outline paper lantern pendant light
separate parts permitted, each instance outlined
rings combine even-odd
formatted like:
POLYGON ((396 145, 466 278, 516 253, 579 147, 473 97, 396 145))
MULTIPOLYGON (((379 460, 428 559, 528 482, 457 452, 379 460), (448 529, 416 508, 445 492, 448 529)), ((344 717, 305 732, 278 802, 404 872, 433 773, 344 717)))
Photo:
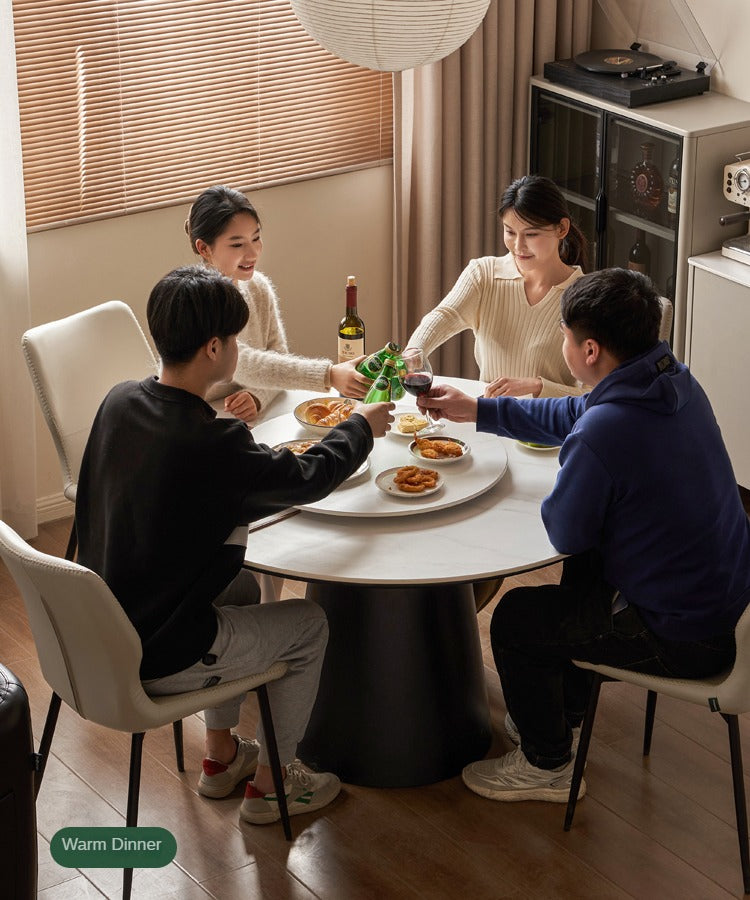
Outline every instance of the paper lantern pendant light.
POLYGON ((398 71, 438 61, 463 45, 476 30, 485 16, 491 0, 290 0, 292 8, 306 31, 320 44, 338 57, 367 68, 384 71, 398 71))

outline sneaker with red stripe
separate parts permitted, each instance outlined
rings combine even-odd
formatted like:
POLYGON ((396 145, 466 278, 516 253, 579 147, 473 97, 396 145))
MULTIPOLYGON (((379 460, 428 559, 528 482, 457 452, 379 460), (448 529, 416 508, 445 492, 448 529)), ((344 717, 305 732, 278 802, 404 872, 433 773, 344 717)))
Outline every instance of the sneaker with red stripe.
MULTIPOLYGON (((337 776, 331 773, 314 773, 304 770, 296 760, 288 766, 284 786, 289 815, 296 815, 317 810, 329 804, 338 794, 342 785, 337 776)), ((245 796, 240 809, 240 819, 252 824, 267 824, 279 820, 280 814, 276 794, 261 794, 251 781, 246 787, 245 796)))
POLYGON ((240 782, 244 780, 254 773, 257 767, 259 748, 257 741, 243 739, 234 734, 232 736, 237 745, 235 758, 231 763, 225 764, 208 757, 204 758, 202 764, 203 770, 199 778, 198 791, 201 795, 216 799, 228 796, 240 782))

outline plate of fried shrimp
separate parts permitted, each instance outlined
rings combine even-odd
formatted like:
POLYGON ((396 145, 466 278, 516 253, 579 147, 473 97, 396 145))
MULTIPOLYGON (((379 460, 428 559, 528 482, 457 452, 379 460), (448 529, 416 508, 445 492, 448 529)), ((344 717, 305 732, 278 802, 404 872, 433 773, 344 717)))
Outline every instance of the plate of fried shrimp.
POLYGON ((419 460, 427 461, 430 465, 435 464, 439 465, 457 462, 462 459, 470 453, 470 446, 465 442, 457 438, 438 436, 427 436, 425 437, 417 437, 409 444, 409 450, 412 456, 419 460))

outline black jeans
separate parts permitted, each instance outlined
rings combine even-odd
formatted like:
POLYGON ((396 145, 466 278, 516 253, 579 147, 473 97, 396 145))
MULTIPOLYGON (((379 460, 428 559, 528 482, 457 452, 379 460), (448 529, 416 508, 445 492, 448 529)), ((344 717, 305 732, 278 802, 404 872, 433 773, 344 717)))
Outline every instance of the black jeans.
POLYGON ((491 641, 496 666, 500 676, 507 708, 520 734, 522 750, 531 764, 549 770, 570 761, 571 728, 580 724, 587 706, 592 674, 571 664, 572 658, 661 676, 701 678, 722 671, 733 663, 735 654, 734 633, 691 642, 664 641, 649 631, 632 605, 612 615, 613 588, 603 580, 599 555, 588 553, 565 559, 560 584, 519 588, 509 591, 495 608, 491 625, 491 641))

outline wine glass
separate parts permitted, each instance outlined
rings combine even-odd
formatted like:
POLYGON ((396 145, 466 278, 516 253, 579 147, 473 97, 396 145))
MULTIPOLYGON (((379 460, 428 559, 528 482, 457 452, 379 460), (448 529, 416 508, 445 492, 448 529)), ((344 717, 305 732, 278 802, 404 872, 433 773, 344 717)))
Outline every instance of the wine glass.
MULTIPOLYGON (((432 386, 433 374, 432 369, 426 354, 420 349, 413 349, 405 352, 402 356, 403 365, 398 369, 400 381, 406 391, 416 397, 427 393, 432 386)), ((443 423, 434 420, 428 411, 429 424, 415 434, 415 438, 421 436, 434 433, 445 427, 443 423)))

